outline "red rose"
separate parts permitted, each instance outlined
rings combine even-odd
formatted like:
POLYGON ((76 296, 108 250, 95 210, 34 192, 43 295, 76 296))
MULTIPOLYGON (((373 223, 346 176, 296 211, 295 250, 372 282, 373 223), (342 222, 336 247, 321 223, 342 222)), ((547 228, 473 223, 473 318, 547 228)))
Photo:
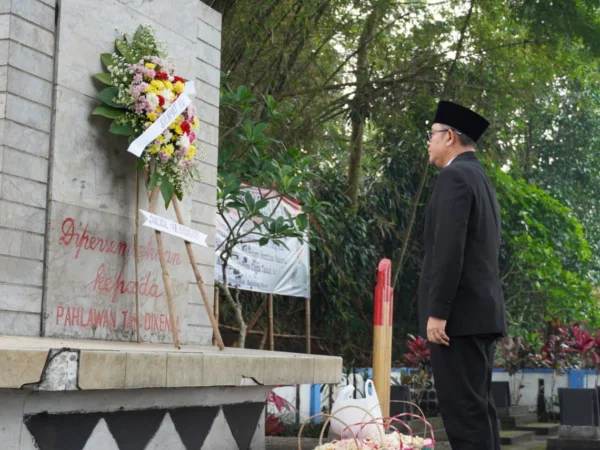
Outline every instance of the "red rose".
POLYGON ((174 78, 173 82, 175 83, 179 81, 180 82, 185 83, 184 79, 182 77, 178 76, 174 76, 174 78))
POLYGON ((158 94, 159 104, 161 107, 164 106, 165 102, 165 100, 163 96, 159 95, 158 94))
POLYGON ((168 74, 164 72, 157 72, 155 76, 156 79, 163 80, 168 80, 168 74))
POLYGON ((189 134, 191 132, 191 128, 189 123, 187 122, 183 122, 181 125, 181 127, 185 134, 189 134))

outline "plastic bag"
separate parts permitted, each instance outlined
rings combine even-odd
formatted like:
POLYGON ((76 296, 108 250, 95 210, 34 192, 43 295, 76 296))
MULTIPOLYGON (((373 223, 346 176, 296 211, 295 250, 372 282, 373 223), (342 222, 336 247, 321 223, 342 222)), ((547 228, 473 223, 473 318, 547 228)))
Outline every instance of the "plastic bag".
POLYGON ((358 439, 363 439, 371 437, 380 441, 384 434, 384 430, 381 409, 377 394, 374 386, 372 380, 368 380, 365 385, 365 398, 361 399, 353 399, 352 395, 355 389, 353 385, 346 386, 340 391, 332 408, 332 415, 334 416, 331 420, 329 434, 330 438, 336 439, 356 437, 358 439))

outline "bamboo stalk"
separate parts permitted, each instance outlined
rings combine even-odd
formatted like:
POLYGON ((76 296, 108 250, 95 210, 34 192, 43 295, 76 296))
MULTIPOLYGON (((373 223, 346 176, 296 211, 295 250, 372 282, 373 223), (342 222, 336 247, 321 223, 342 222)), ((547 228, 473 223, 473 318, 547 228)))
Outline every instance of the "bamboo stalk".
MULTIPOLYGON (((185 240, 185 243, 188 254, 196 279, 204 304, 208 316, 210 320, 217 345, 221 351, 224 349, 224 344, 219 329, 218 324, 215 318, 206 290, 204 282, 197 264, 193 248, 191 243, 185 240)), ((183 217, 180 210, 178 200, 174 196, 172 202, 179 224, 184 225, 183 217)))
MULTIPOLYGON (((172 288, 166 260, 163 241, 161 232, 155 229, 155 235, 157 243, 157 247, 162 271, 163 281, 167 298, 167 302, 171 324, 171 330, 174 346, 179 349, 181 347, 179 341, 179 333, 176 314, 175 313, 172 288)), ((157 202, 158 200, 159 188, 157 185, 149 195, 150 201, 149 212, 156 215, 157 202)))
POLYGON ((264 310, 267 305, 267 300, 265 300, 261 305, 255 314, 252 318, 248 325, 246 333, 247 334, 251 331, 256 324, 262 314, 264 310))
POLYGON ((306 345, 306 353, 311 355, 311 299, 306 297, 305 302, 305 323, 306 345))
POLYGON ((256 331, 252 333, 261 333, 262 335, 262 337, 259 346, 259 350, 263 350, 265 346, 267 340, 268 332, 267 330, 263 331, 256 331))
POLYGON ((136 175, 135 179, 136 187, 136 208, 135 231, 134 237, 135 257, 135 268, 136 290, 136 326, 137 342, 140 343, 141 341, 140 328, 140 313, 139 290, 139 211, 140 207, 139 182, 139 170, 136 170, 136 175))
POLYGON ((268 296, 268 319, 269 341, 269 347, 272 352, 275 348, 274 343, 274 335, 273 312, 273 294, 269 293, 268 296))

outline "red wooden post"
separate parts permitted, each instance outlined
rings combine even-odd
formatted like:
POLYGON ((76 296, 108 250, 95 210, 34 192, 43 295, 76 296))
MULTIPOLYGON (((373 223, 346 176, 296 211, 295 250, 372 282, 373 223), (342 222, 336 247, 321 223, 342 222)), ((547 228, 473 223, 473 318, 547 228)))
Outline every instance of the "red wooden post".
POLYGON ((382 259, 378 267, 377 284, 375 289, 374 316, 373 359, 373 381, 380 403, 383 416, 388 418, 390 406, 391 367, 392 339, 393 309, 393 289, 391 286, 391 261, 388 259, 382 259))

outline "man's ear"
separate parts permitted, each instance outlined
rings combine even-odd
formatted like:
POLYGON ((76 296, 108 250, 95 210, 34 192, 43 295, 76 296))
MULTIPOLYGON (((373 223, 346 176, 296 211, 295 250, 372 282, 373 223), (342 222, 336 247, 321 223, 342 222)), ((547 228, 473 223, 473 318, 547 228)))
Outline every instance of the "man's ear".
POLYGON ((447 146, 450 146, 454 144, 456 140, 456 134, 453 129, 449 129, 449 130, 447 133, 448 136, 447 141, 447 146))

